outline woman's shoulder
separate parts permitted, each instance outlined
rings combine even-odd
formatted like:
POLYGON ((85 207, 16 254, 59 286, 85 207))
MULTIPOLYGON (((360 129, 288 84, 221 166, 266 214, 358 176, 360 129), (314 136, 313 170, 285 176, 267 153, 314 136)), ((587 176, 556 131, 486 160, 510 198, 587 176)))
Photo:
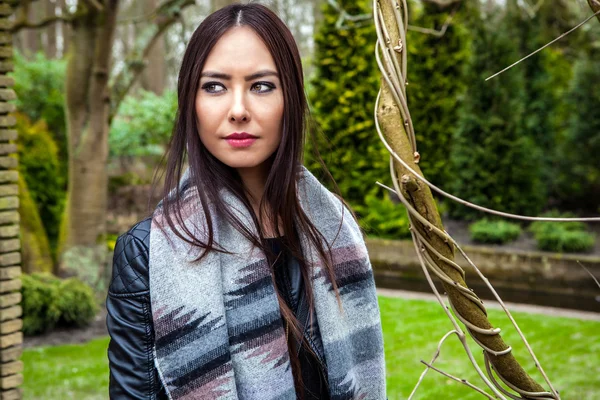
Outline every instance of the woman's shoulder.
POLYGON ((113 258, 112 277, 109 288, 109 292, 114 295, 124 295, 141 294, 148 291, 149 273, 148 267, 149 261, 149 253, 150 231, 152 217, 147 217, 134 225, 124 233, 118 237, 115 246, 113 258))

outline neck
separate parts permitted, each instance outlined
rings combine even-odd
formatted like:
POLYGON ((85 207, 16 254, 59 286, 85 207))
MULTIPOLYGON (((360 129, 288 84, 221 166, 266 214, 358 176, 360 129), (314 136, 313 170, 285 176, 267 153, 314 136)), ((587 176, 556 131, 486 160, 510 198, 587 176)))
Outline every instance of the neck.
POLYGON ((257 210, 263 195, 266 181, 269 170, 261 165, 250 168, 238 168, 237 171, 241 179, 249 200, 255 210, 257 210))

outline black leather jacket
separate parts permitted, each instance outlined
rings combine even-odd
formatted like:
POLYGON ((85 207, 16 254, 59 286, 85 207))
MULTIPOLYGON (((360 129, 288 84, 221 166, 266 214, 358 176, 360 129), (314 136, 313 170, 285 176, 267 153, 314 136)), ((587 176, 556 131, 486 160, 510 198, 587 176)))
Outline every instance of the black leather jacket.
MULTIPOLYGON (((167 399, 166 393, 155 368, 153 354, 154 332, 150 304, 148 262, 151 218, 145 218, 117 239, 113 259, 112 278, 106 301, 107 313, 106 321, 110 339, 108 354, 110 374, 109 393, 111 399, 167 399)), ((327 376, 323 348, 316 319, 313 314, 314 327, 310 330, 308 307, 302 288, 301 274, 293 262, 288 262, 284 273, 276 277, 280 290, 285 290, 284 294, 287 302, 293 305, 292 309, 297 309, 296 315, 303 327, 304 335, 317 357, 310 356, 304 346, 298 346, 303 380, 310 391, 318 393, 314 397, 306 396, 307 399, 328 399, 327 386, 325 381, 327 376)))

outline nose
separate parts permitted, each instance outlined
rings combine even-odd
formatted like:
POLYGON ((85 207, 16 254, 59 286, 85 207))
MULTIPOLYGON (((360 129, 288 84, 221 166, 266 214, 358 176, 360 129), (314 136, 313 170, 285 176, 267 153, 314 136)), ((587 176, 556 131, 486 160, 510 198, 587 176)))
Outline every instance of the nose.
POLYGON ((249 111, 246 105, 246 99, 244 98, 244 94, 239 91, 234 94, 231 107, 229 113, 229 122, 247 122, 250 120, 250 116, 249 111))

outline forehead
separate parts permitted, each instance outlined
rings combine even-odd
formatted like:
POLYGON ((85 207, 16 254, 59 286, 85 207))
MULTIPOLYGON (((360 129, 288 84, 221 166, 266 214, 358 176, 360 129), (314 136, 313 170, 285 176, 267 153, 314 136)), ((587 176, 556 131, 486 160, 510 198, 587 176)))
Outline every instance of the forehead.
POLYGON ((246 26, 230 28, 217 42, 209 54, 203 68, 203 72, 207 70, 222 72, 234 75, 245 75, 259 70, 268 69, 276 70, 275 63, 269 50, 260 37, 250 28, 246 26))

